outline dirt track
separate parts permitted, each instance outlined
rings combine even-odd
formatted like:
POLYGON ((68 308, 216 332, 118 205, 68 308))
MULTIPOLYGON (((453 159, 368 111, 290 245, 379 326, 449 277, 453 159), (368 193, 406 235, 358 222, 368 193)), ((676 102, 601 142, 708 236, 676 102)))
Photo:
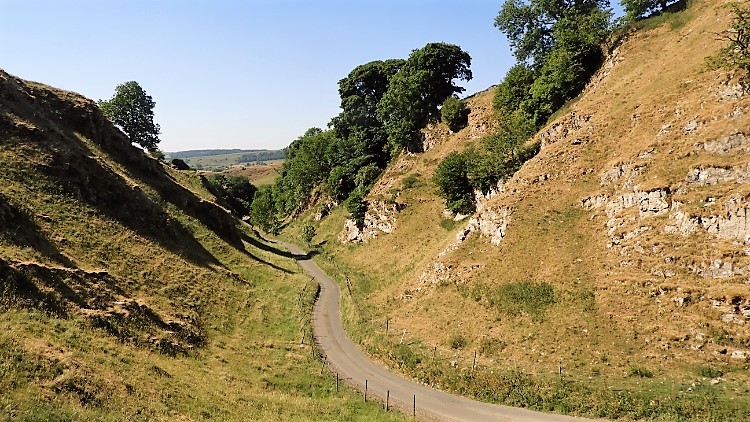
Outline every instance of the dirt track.
POLYGON ((314 307, 313 320, 313 331, 321 352, 325 357, 330 369, 349 384, 364 392, 366 383, 368 399, 375 397, 384 403, 388 395, 391 407, 397 407, 408 414, 412 414, 416 402, 416 415, 422 419, 430 419, 455 421, 581 421, 582 419, 558 415, 541 413, 523 409, 485 403, 443 392, 403 378, 390 372, 384 367, 372 361, 351 342, 342 326, 339 310, 340 291, 337 284, 329 277, 298 247, 287 243, 284 244, 297 259, 301 267, 318 281, 321 287, 320 295, 314 307))

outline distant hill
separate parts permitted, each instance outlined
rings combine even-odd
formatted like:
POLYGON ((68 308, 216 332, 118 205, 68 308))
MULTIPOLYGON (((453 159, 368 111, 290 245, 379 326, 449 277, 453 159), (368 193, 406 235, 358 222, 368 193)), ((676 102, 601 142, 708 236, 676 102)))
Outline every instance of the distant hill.
POLYGON ((187 151, 171 152, 167 154, 167 158, 178 158, 183 160, 191 167, 196 169, 215 170, 225 170, 233 166, 242 165, 266 164, 268 162, 281 160, 285 159, 285 150, 275 150, 211 149, 209 150, 191 150, 187 151))

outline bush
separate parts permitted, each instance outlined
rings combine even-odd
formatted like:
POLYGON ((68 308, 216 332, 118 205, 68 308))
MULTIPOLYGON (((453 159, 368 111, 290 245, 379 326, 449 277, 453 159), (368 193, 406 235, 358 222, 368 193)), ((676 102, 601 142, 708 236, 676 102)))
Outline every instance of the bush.
POLYGON ((535 77, 533 71, 523 64, 517 64, 510 69, 503 80, 498 86, 495 92, 493 100, 493 106, 495 110, 501 117, 512 113, 520 107, 522 103, 528 99, 530 88, 534 81, 535 77))
POLYGON ((714 367, 700 367, 697 372, 699 376, 705 377, 708 378, 716 378, 720 377, 724 374, 722 370, 714 367))
POLYGON ((370 164, 361 168, 360 168, 355 177, 355 184, 357 188, 364 190, 369 190, 369 188, 383 171, 375 164, 370 164))
POLYGON ((475 204, 473 190, 468 178, 466 154, 454 152, 450 154, 439 164, 433 177, 433 181, 436 185, 438 190, 438 194, 446 200, 446 207, 453 212, 467 214, 473 213, 475 209, 475 204))
POLYGON ((470 110, 466 108, 466 104, 461 100, 453 96, 449 96, 443 103, 441 109, 441 121, 447 125, 452 132, 457 132, 465 127, 468 122, 468 117, 470 110))
POLYGON ((312 224, 308 223, 307 222, 301 229, 300 233, 302 238, 305 242, 309 244, 313 239, 316 234, 316 232, 315 228, 312 224))
POLYGON ((451 337, 449 342, 452 349, 461 349, 465 347, 468 343, 468 341, 466 337, 465 337, 461 334, 456 334, 451 337))
POLYGON ((405 189, 409 189, 412 188, 417 187, 420 183, 421 174, 417 172, 418 173, 413 173, 404 178, 402 182, 405 189))
POLYGON ((365 215, 368 207, 368 203, 364 199, 364 194, 359 190, 355 190, 349 197, 346 202, 347 209, 350 214, 350 218, 355 221, 357 227, 361 229, 364 225, 365 215))
POLYGON ((648 378, 652 378, 654 374, 652 374, 654 373, 646 368, 635 366, 631 366, 628 371, 629 376, 634 377, 648 378))

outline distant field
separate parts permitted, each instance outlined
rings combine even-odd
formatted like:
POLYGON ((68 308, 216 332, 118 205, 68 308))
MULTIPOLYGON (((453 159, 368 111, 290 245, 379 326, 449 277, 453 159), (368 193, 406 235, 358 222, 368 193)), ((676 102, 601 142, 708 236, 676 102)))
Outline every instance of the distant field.
POLYGON ((278 176, 282 165, 284 161, 283 160, 269 161, 265 164, 243 166, 245 165, 237 165, 221 172, 227 176, 232 176, 239 175, 246 176, 253 185, 258 186, 271 184, 278 176))
POLYGON ((258 164, 267 164, 278 161, 283 161, 285 154, 283 150, 197 150, 195 151, 184 151, 171 153, 167 154, 169 158, 179 158, 183 160, 192 168, 200 170, 212 170, 219 171, 226 170, 233 166, 242 165, 248 166, 258 164))

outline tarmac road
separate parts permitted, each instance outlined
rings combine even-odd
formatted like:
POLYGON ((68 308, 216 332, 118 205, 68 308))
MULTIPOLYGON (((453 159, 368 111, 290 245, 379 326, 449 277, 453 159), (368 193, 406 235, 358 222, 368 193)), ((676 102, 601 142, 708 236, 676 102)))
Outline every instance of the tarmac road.
POLYGON ((344 331, 339 312, 340 291, 338 285, 329 277, 299 248, 292 244, 284 243, 297 260, 302 268, 318 281, 321 287, 320 295, 315 304, 313 315, 313 332, 320 350, 333 373, 338 373, 340 378, 364 393, 366 387, 368 400, 375 397, 384 404, 387 398, 391 407, 397 407, 409 415, 415 412, 420 419, 451 421, 581 421, 585 419, 552 414, 547 414, 513 407, 484 403, 448 393, 411 381, 390 372, 383 366, 371 360, 353 344, 344 331))

